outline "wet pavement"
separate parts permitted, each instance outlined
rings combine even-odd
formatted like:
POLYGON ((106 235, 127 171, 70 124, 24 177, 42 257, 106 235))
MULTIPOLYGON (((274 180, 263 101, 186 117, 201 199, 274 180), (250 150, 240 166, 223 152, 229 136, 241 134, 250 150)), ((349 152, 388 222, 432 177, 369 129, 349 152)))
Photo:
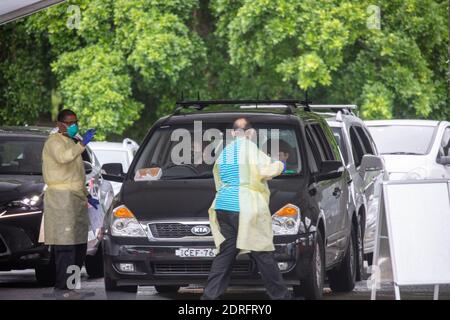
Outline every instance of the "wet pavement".
MULTIPOLYGON (((202 288, 193 286, 181 288, 179 292, 174 294, 160 294, 155 291, 154 287, 139 287, 138 294, 126 293, 118 293, 106 294, 102 278, 98 279, 88 279, 86 274, 83 272, 82 281, 82 286, 79 292, 88 292, 93 295, 85 299, 90 300, 102 300, 109 299, 132 300, 198 300, 203 292, 202 288)), ((21 271, 0 272, 0 300, 53 300, 53 288, 42 288, 36 282, 33 270, 25 270, 21 271)), ((327 289, 325 291, 324 300, 370 300, 371 292, 370 286, 367 281, 359 281, 352 292, 344 293, 334 293, 327 289)), ((255 300, 268 299, 263 287, 231 287, 224 296, 224 299, 237 300, 255 300)), ((433 286, 410 286, 412 287, 401 287, 401 298, 407 300, 433 300, 433 286)), ((377 299, 390 300, 394 299, 394 290, 392 284, 386 283, 377 291, 377 299)), ((450 285, 440 286, 440 300, 450 300, 450 285)))

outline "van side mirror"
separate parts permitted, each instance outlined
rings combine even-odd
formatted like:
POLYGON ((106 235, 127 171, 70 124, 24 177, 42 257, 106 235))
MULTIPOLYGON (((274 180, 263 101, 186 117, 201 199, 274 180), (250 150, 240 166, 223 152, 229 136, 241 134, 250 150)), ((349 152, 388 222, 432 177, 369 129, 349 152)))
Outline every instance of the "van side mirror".
POLYGON ((85 174, 88 175, 93 172, 93 167, 91 163, 87 161, 83 161, 84 166, 85 174))
POLYGON ((369 154, 365 154, 367 155, 364 155, 361 161, 360 170, 360 174, 363 175, 367 172, 370 171, 382 171, 383 169, 383 162, 381 158, 381 157, 369 154))
POLYGON ((335 179, 341 177, 344 171, 344 166, 342 162, 341 161, 333 160, 326 160, 321 163, 319 175, 317 176, 318 180, 324 180, 335 179))
POLYGON ((437 161, 438 163, 445 166, 450 166, 450 156, 442 156, 437 159, 437 161))
POLYGON ((122 164, 120 163, 107 163, 102 166, 102 175, 105 180, 108 180, 118 182, 123 182, 125 178, 125 173, 124 175, 122 164))

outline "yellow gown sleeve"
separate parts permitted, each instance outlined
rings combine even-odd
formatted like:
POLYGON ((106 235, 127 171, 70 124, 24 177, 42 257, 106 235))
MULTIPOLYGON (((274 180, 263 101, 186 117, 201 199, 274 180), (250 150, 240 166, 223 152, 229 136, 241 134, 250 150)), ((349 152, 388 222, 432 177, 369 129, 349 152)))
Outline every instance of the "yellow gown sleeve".
POLYGON ((72 147, 68 148, 60 141, 55 139, 46 148, 48 153, 57 163, 64 164, 68 163, 76 159, 86 148, 80 144, 74 144, 72 147))
POLYGON ((255 152, 257 152, 257 169, 260 177, 264 180, 269 180, 281 174, 282 173, 284 168, 284 164, 280 161, 272 161, 272 159, 262 151, 257 148, 256 148, 255 152))
POLYGON ((219 191, 222 187, 223 184, 220 178, 219 169, 217 164, 215 164, 213 168, 213 174, 214 178, 215 186, 216 191, 219 191))

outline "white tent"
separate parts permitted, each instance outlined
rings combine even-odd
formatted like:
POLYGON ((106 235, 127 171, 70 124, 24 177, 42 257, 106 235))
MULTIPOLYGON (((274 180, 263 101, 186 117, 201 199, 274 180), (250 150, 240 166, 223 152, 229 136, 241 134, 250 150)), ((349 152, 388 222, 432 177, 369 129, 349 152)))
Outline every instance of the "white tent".
POLYGON ((45 0, 41 1, 37 0, 0 0, 0 25, 16 20, 48 7, 66 1, 64 0, 45 0))

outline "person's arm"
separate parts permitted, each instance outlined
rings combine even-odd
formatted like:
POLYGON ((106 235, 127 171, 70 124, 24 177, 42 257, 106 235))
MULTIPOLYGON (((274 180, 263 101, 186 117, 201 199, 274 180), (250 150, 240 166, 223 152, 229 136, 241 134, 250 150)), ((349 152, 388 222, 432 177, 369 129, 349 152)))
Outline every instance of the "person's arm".
POLYGON ((283 171, 285 167, 284 163, 280 161, 274 161, 266 154, 262 151, 255 145, 250 147, 250 152, 254 153, 256 165, 258 172, 259 176, 264 180, 269 180, 275 177, 280 175, 283 171))
POLYGON ((54 138, 46 143, 46 149, 49 155, 57 162, 61 164, 65 164, 70 162, 77 158, 86 148, 80 144, 75 144, 67 149, 63 142, 54 138))

